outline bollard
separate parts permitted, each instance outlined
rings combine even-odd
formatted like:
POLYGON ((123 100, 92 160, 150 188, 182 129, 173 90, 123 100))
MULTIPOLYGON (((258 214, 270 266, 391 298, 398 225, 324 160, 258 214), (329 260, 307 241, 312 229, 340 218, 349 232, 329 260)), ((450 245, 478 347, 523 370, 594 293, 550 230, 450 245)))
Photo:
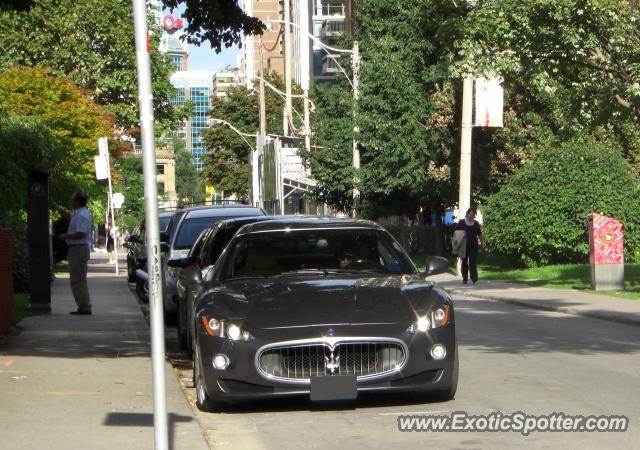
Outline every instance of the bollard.
POLYGON ((593 290, 615 290, 620 291, 624 290, 624 274, 623 231, 622 223, 614 218, 592 212, 589 216, 589 256, 591 272, 591 284, 593 290))
POLYGON ((6 332, 9 328, 12 321, 15 304, 13 285, 13 272, 12 268, 13 254, 12 230, 8 229, 0 229, 0 333, 6 332))

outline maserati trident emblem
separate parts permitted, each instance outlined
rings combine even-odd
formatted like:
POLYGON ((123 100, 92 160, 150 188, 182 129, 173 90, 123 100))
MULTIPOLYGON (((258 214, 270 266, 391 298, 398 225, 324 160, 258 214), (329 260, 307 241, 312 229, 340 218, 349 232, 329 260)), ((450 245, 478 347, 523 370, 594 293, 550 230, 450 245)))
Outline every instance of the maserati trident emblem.
POLYGON ((333 351, 331 351, 330 356, 330 357, 325 356, 326 365, 325 363, 325 365, 327 373, 332 375, 336 373, 336 371, 339 371, 339 362, 340 356, 335 357, 333 351))
POLYGON ((335 330, 331 328, 328 331, 328 336, 332 337, 335 336, 335 330))

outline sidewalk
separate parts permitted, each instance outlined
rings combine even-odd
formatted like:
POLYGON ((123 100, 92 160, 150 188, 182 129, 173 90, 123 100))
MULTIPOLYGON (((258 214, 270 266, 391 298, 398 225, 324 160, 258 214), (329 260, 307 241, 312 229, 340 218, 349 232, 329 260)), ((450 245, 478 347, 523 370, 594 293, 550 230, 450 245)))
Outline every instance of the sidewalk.
POLYGON ((486 281, 481 279, 475 284, 463 285, 461 279, 449 274, 442 274, 432 278, 453 295, 475 298, 495 300, 538 309, 554 311, 585 316, 633 325, 640 326, 640 301, 624 299, 574 290, 533 287, 526 284, 512 283, 501 281, 486 281))
MULTIPOLYGON (((152 380, 150 352, 149 330, 138 305, 126 282, 124 269, 116 278, 114 266, 105 264, 106 254, 93 253, 89 269, 89 285, 93 307, 93 316, 70 316, 69 312, 76 309, 71 293, 67 274, 59 276, 52 286, 52 314, 26 318, 19 324, 24 330, 17 336, 12 336, 0 351, 0 421, 3 431, 0 445, 4 449, 154 449, 152 380)), ((175 373, 167 362, 166 372, 167 410, 169 414, 169 449, 208 449, 199 424, 180 387, 175 373)))

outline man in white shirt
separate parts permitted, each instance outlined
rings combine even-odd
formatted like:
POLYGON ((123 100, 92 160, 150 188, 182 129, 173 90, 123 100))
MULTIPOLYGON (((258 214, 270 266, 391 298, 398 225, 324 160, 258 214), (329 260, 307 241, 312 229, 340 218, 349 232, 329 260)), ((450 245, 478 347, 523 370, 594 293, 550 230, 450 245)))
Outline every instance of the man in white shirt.
POLYGON ((70 215, 70 221, 67 233, 59 235, 59 238, 65 240, 69 248, 68 255, 70 282, 74 298, 78 308, 70 313, 74 315, 91 315, 91 304, 87 281, 87 267, 92 245, 92 218, 86 206, 88 201, 86 194, 79 192, 75 192, 71 199, 73 210, 70 215))

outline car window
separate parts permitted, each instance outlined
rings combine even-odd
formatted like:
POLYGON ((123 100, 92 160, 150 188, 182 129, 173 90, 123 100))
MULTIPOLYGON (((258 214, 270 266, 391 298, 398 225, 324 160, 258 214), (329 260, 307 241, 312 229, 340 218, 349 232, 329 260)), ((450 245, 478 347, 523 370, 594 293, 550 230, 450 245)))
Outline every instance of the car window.
POLYGON ((225 220, 238 217, 220 216, 218 217, 195 218, 193 219, 187 218, 182 221, 177 231, 175 240, 173 246, 174 249, 187 249, 192 247, 196 239, 202 230, 211 227, 216 223, 225 220))
POLYGON ((205 267, 215 264, 218 259, 233 237, 239 228, 239 226, 230 226, 232 227, 218 228, 215 233, 210 236, 207 243, 204 248, 202 254, 202 266, 205 267))
POLYGON ((316 229, 264 232, 245 235, 232 243, 222 269, 223 278, 250 277, 268 277, 285 275, 295 273, 317 271, 321 273, 338 272, 360 273, 411 274, 415 273, 415 269, 404 252, 396 246, 388 234, 374 229, 356 228, 352 229, 334 229, 326 230, 316 229))

